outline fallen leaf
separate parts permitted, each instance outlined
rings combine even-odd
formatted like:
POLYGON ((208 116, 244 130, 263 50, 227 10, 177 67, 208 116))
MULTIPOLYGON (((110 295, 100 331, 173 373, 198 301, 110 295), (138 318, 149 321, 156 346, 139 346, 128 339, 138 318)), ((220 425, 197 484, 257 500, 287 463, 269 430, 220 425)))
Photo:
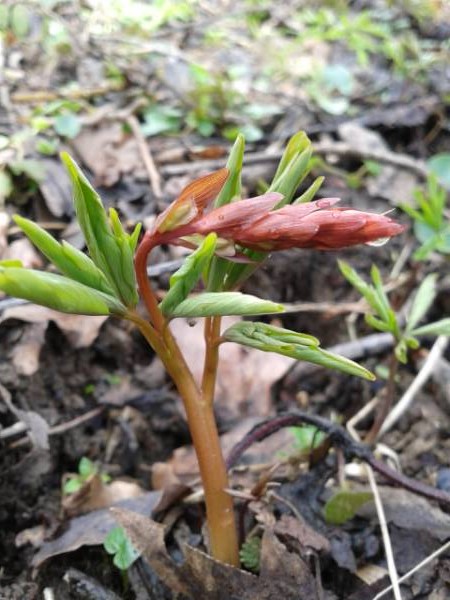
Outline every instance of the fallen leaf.
POLYGON ((27 238, 22 238, 12 242, 5 251, 3 257, 5 260, 10 259, 20 260, 25 268, 39 268, 43 266, 43 260, 35 248, 27 238))
POLYGON ((83 164, 87 166, 94 176, 95 184, 109 187, 118 182, 123 174, 132 173, 138 178, 143 178, 147 177, 136 140, 125 133, 121 123, 108 122, 95 128, 84 128, 72 143, 83 164))
MULTIPOLYGON (((379 487, 387 522, 394 523, 397 527, 412 531, 425 531, 436 539, 442 541, 450 537, 450 516, 439 508, 433 505, 426 499, 410 492, 406 490, 387 487, 379 487)), ((373 502, 362 507, 358 511, 358 515, 368 517, 376 518, 376 511, 373 502)))
POLYGON ((26 304, 19 306, 7 309, 0 315, 0 323, 12 318, 24 321, 30 323, 45 323, 49 321, 55 322, 59 329, 64 332, 74 348, 81 348, 88 347, 94 342, 98 335, 101 327, 108 317, 104 316, 94 316, 76 315, 61 313, 48 308, 32 304, 26 304))
POLYGON ((40 191, 45 201, 45 204, 51 214, 55 217, 71 216, 74 212, 72 196, 72 187, 66 171, 62 164, 59 160, 40 158, 41 162, 45 164, 45 177, 39 184, 40 191))
POLYGON ((283 539, 297 541, 304 548, 313 550, 317 552, 329 552, 330 546, 329 542, 326 538, 311 527, 304 521, 302 521, 298 518, 287 515, 282 515, 280 519, 275 523, 274 532, 283 539))
POLYGON ((111 509, 118 522, 125 530, 133 545, 141 554, 142 558, 147 561, 161 579, 176 593, 184 594, 191 598, 208 598, 208 600, 229 600, 234 597, 243 600, 269 600, 273 598, 282 598, 286 600, 297 600, 301 598, 312 598, 316 596, 315 580, 304 561, 299 557, 288 552, 283 544, 277 540, 273 533, 265 532, 262 542, 261 559, 261 572, 259 577, 215 560, 206 554, 187 545, 183 546, 184 561, 180 564, 174 562, 168 554, 164 539, 164 527, 148 518, 125 509, 111 509))
MULTIPOLYGON (((39 567, 48 559, 65 553, 74 551, 83 546, 101 545, 111 529, 117 526, 116 520, 110 508, 105 508, 70 520, 66 530, 60 537, 44 543, 31 562, 34 567, 39 567)), ((130 499, 117 503, 118 507, 127 508, 143 515, 150 515, 161 497, 161 493, 152 491, 135 498, 130 499)))
POLYGON ((130 481, 116 480, 111 483, 107 484, 102 481, 101 475, 94 474, 86 480, 80 489, 72 494, 63 497, 62 502, 62 506, 65 512, 69 516, 73 516, 107 507, 127 499, 139 497, 146 492, 136 483, 130 481))
POLYGON ((7 389, 0 383, 0 395, 10 411, 16 416, 18 420, 24 423, 27 427, 27 433, 30 438, 33 445, 34 449, 47 451, 49 448, 49 426, 43 417, 36 412, 21 410, 14 406, 11 399, 11 395, 7 389))
MULTIPOLYGON (((257 415, 264 416, 272 413, 271 386, 291 368, 295 361, 287 357, 272 353, 268 353, 231 343, 221 345, 215 397, 215 407, 221 417, 226 419, 257 415)), ((199 381, 202 375, 204 350, 203 323, 199 321, 193 326, 184 319, 175 319, 171 325, 172 330, 178 342, 195 377, 199 381)), ((240 320, 234 317, 223 317, 222 322, 222 330, 228 327, 240 320)))
POLYGON ((11 357, 12 363, 20 375, 30 376, 37 372, 39 365, 40 352, 45 340, 45 334, 47 327, 47 323, 35 323, 27 328, 23 333, 19 342, 14 345, 11 352, 11 357))

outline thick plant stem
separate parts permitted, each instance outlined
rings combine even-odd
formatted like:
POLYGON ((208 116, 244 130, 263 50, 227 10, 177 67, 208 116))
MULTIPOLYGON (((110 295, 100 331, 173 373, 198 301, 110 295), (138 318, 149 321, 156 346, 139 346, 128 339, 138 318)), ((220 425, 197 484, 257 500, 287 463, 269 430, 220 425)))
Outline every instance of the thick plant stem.
POLYGON ((165 320, 158 306, 157 300, 151 288, 147 272, 147 258, 149 253, 153 247, 153 241, 151 237, 147 232, 138 247, 134 260, 135 266, 136 277, 140 293, 148 311, 154 327, 158 332, 162 331, 165 325, 165 320))
POLYGON ((146 270, 147 255, 152 246, 150 238, 143 249, 139 247, 135 260, 137 281, 143 298, 151 316, 153 325, 135 314, 130 315, 130 319, 137 325, 144 336, 158 354, 177 388, 184 403, 189 428, 196 453, 201 477, 203 483, 211 552, 212 556, 218 560, 234 566, 239 566, 239 548, 234 513, 233 498, 224 490, 229 487, 227 471, 220 444, 220 440, 216 424, 211 401, 205 400, 164 317, 159 308, 148 281, 146 270))
POLYGON ((216 381, 219 356, 219 346, 218 342, 220 334, 221 317, 207 317, 205 321, 204 335, 206 348, 204 366, 202 384, 202 395, 205 402, 212 405, 214 398, 214 393, 216 381))

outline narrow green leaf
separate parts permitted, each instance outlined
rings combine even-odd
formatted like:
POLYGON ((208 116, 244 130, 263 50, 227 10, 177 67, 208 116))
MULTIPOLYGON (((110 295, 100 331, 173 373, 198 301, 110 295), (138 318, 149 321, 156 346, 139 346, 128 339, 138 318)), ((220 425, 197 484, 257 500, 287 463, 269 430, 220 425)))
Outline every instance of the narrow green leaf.
POLYGON ((38 225, 32 221, 16 215, 13 217, 15 222, 30 240, 42 253, 52 263, 66 276, 79 282, 89 287, 94 288, 108 294, 113 295, 113 291, 111 287, 103 274, 88 256, 78 250, 65 242, 59 243, 47 232, 38 225))
POLYGON ((275 313, 279 313, 284 311, 283 305, 260 299, 254 296, 244 294, 237 292, 206 292, 196 296, 185 300, 176 306, 168 316, 173 318, 182 317, 190 318, 214 316, 238 315, 247 316, 275 313))
POLYGON ((443 335, 447 336, 450 335, 450 318, 445 318, 428 324, 415 329, 409 332, 412 336, 431 335, 443 335))
MULTIPOLYGON (((230 153, 226 166, 229 171, 229 175, 227 180, 221 191, 215 201, 214 207, 217 208, 233 201, 241 196, 241 175, 243 163, 245 144, 245 139, 243 135, 239 134, 236 139, 230 153)), ((214 257, 211 262, 207 278, 207 290, 213 292, 221 291, 228 271, 232 268, 232 264, 224 258, 218 257, 214 257)))
POLYGON ((285 149, 274 176, 273 181, 274 183, 280 177, 292 160, 307 148, 310 144, 310 140, 304 131, 299 131, 291 137, 285 149))
POLYGON ((340 270, 343 275, 349 282, 366 300, 373 310, 381 316, 383 312, 383 309, 378 298, 374 287, 365 282, 353 268, 349 264, 342 260, 338 260, 338 265, 340 270))
POLYGON ((124 314, 126 308, 115 298, 77 282, 59 275, 21 268, 11 267, 5 268, 0 266, 0 289, 10 296, 24 299, 62 312, 78 314, 95 315, 124 314))
POLYGON ((86 241, 90 256, 98 268, 102 271, 118 298, 120 298, 126 306, 133 307, 137 304, 138 298, 134 268, 132 247, 135 242, 135 233, 132 238, 123 230, 115 210, 111 210, 108 219, 99 196, 77 165, 67 153, 63 152, 61 157, 66 167, 72 182, 74 194, 74 202, 78 220, 86 241))
POLYGON ((214 254, 218 236, 214 233, 210 233, 204 240, 197 250, 187 257, 180 269, 171 276, 170 281, 170 289, 160 305, 163 314, 170 315, 181 302, 185 300, 201 277, 202 273, 208 266, 214 254))
POLYGON ((436 280, 437 276, 434 274, 430 274, 422 282, 415 296, 407 318, 407 331, 411 331, 423 318, 431 306, 436 296, 436 280))
POLYGON ((306 191, 294 201, 291 204, 295 205, 312 201, 315 196, 317 192, 320 188, 325 178, 323 176, 316 178, 314 182, 310 185, 306 191))
POLYGON ((333 495, 326 503, 324 509, 324 516, 327 523, 338 525, 344 524, 355 516, 359 508, 373 499, 373 494, 370 492, 344 490, 340 490, 333 495))
POLYGON ((322 349, 318 345, 318 340, 304 334, 300 334, 260 323, 237 323, 225 331, 221 336, 224 340, 259 349, 266 352, 275 352, 298 360, 302 360, 374 381, 374 375, 365 368, 350 360, 322 349))
POLYGON ((291 202, 296 191, 302 180, 305 178, 309 171, 309 164, 312 154, 312 149, 310 143, 302 152, 293 158, 278 178, 274 180, 270 186, 268 191, 273 191, 281 193, 283 196, 283 200, 279 203, 278 207, 280 207, 291 202))

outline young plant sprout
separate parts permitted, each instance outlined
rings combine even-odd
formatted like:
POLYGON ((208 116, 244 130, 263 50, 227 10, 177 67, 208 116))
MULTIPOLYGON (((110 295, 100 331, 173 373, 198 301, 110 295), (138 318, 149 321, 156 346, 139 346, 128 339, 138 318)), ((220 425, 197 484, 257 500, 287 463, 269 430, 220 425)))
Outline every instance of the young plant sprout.
POLYGON ((227 492, 228 479, 213 410, 213 403, 220 344, 232 342, 304 360, 368 379, 375 378, 365 368, 349 360, 322 350, 317 338, 260 322, 241 321, 225 331, 221 331, 221 317, 227 315, 252 316, 283 312, 282 305, 238 292, 238 288, 272 251, 294 248, 334 249, 365 243, 399 234, 404 228, 386 216, 336 207, 337 198, 311 201, 323 179, 318 179, 297 199, 294 192, 310 170, 311 142, 301 131, 290 140, 267 193, 256 198, 241 199, 241 173, 244 149, 243 136, 237 138, 225 168, 194 181, 181 194, 156 220, 153 228, 146 232, 139 243, 140 225, 130 234, 125 232, 116 212, 112 208, 107 216, 98 195, 70 156, 64 153, 62 158, 72 182, 77 217, 86 241, 88 256, 64 242, 60 244, 34 223, 16 216, 16 223, 61 274, 29 270, 14 261, 0 265, 0 289, 9 294, 64 312, 92 315, 112 315, 133 322, 165 365, 183 400, 193 444, 197 455, 204 491, 211 554, 218 560, 238 566, 239 552, 232 498, 227 492), (147 275, 148 256, 157 245, 170 243, 185 246, 194 250, 170 280, 170 289, 162 302, 158 302, 147 275), (177 317, 204 318, 205 346, 204 372, 200 383, 195 380, 171 330, 170 321, 177 317), (140 298, 149 314, 145 318, 135 309, 140 298), (205 291, 194 296, 189 295, 201 283, 205 291))
POLYGON ((386 391, 378 409, 372 428, 366 437, 365 441, 370 443, 374 442, 378 435, 392 405, 395 389, 395 379, 400 362, 405 365, 408 360, 408 349, 418 349, 420 344, 417 338, 426 335, 450 335, 450 318, 446 318, 420 326, 419 325, 432 305, 437 294, 436 287, 436 274, 430 274, 424 279, 415 294, 406 316, 404 326, 398 315, 392 307, 384 289, 379 269, 374 264, 371 269, 371 275, 372 283, 368 283, 352 268, 345 261, 339 261, 339 267, 343 275, 356 290, 363 296, 370 308, 371 312, 365 315, 366 323, 376 330, 392 334, 395 344, 393 353, 391 357, 386 391))

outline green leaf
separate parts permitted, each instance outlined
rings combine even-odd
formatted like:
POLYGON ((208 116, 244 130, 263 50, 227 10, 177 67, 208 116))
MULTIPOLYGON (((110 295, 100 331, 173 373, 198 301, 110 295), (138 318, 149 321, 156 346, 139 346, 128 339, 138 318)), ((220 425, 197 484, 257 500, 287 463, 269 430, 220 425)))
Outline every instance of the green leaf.
POLYGON ((170 288, 166 296, 160 305, 163 314, 170 315, 181 302, 185 300, 200 278, 203 272, 208 266, 214 254, 218 236, 214 233, 210 233, 204 240, 197 250, 187 257, 181 268, 170 277, 170 288))
POLYGON ((434 274, 429 274, 423 281, 417 291, 407 318, 407 331, 411 331, 423 318, 431 306, 436 296, 436 280, 437 276, 434 274))
POLYGON ((79 474, 84 478, 87 478, 94 474, 98 472, 98 470, 94 462, 90 460, 90 459, 86 457, 82 457, 79 462, 78 469, 79 474))
POLYGON ((291 427, 289 430, 295 438, 295 448, 297 452, 309 452, 313 449, 319 447, 326 437, 326 434, 313 425, 305 425, 298 427, 291 427))
POLYGON ((185 300, 176 306, 168 316, 174 318, 181 317, 190 318, 216 316, 236 315, 249 316, 284 312, 283 305, 260 299, 254 296, 243 294, 239 292, 206 292, 185 300))
POLYGON ((181 124, 182 112, 178 109, 173 107, 162 105, 154 105, 145 110, 144 115, 145 122, 141 126, 141 130, 144 136, 149 137, 164 133, 174 133, 180 130, 181 124))
POLYGON ((24 218, 18 215, 13 216, 15 222, 30 240, 42 253, 52 263, 66 276, 79 282, 87 286, 111 295, 115 295, 106 278, 90 258, 66 242, 58 243, 54 238, 38 225, 32 221, 24 218))
POLYGON ((361 506, 362 506, 373 499, 373 494, 370 492, 344 490, 340 490, 333 495, 326 503, 324 509, 324 516, 327 523, 338 525, 343 524, 354 517, 361 506))
POLYGON ((450 153, 441 153, 435 155, 429 159, 428 158, 427 165, 428 169, 437 177, 441 185, 445 187, 448 190, 450 190, 450 153))
POLYGON ((28 9, 25 5, 17 4, 11 8, 10 18, 11 28, 14 34, 17 38, 21 39, 25 38, 29 31, 30 25, 30 14, 28 9))
POLYGON ((81 477, 76 476, 70 478, 64 483, 63 490, 63 494, 65 495, 69 495, 78 492, 82 487, 84 482, 81 477))
POLYGON ((71 139, 75 138, 80 133, 81 129, 81 123, 80 118, 76 115, 72 113, 64 113, 57 116, 54 121, 54 129, 60 136, 65 137, 71 139))
POLYGON ((61 157, 67 169, 73 185, 75 210, 91 257, 96 266, 102 271, 116 295, 128 307, 133 307, 138 303, 138 298, 133 260, 133 254, 139 231, 138 227, 131 236, 126 234, 114 210, 110 211, 108 219, 99 196, 73 160, 67 153, 62 153, 61 157))
POLYGON ((363 296, 374 311, 380 315, 383 313, 383 308, 380 302, 374 287, 366 283, 359 275, 349 264, 342 260, 338 260, 338 265, 340 270, 343 275, 349 282, 363 296))
POLYGON ((125 307, 113 297, 62 276, 54 274, 21 268, 13 267, 0 267, 0 289, 10 296, 20 298, 66 313, 93 315, 104 315, 115 314, 120 315, 125 313, 125 307))
POLYGON ((305 150, 293 158, 282 173, 276 180, 275 178, 267 191, 273 191, 281 193, 283 195, 283 199, 280 203, 277 208, 290 203, 296 191, 300 184, 309 172, 309 165, 312 154, 312 149, 310 144, 305 149, 305 150))
POLYGON ((410 331, 410 334, 414 336, 429 335, 450 335, 450 318, 445 318, 440 320, 420 327, 410 331))
MULTIPOLYGON (((241 173, 242 169, 245 145, 245 141, 244 136, 238 135, 230 153, 226 166, 229 172, 228 178, 226 182, 214 203, 214 209, 231 202, 241 196, 241 173)), ((215 292, 223 289, 223 284, 226 278, 227 273, 231 268, 230 262, 220 257, 214 257, 211 262, 210 269, 208 275, 208 282, 207 287, 209 291, 215 292)))
POLYGON ((310 145, 310 140, 304 131, 299 131, 291 137, 285 149, 274 176, 273 181, 274 182, 279 178, 291 162, 310 145))
POLYGON ((0 170, 0 202, 9 197, 13 189, 13 184, 10 175, 3 170, 0 170))
POLYGON ((37 137, 35 142, 36 150, 40 153, 44 155, 49 156, 55 155, 58 149, 58 141, 54 139, 50 139, 43 137, 37 137))
POLYGON ((113 561, 114 565, 121 570, 125 571, 136 561, 140 554, 133 546, 122 527, 115 527, 109 532, 104 541, 104 547, 107 553, 114 556, 113 561))
POLYGON ((325 178, 322 176, 316 179, 308 188, 305 192, 294 201, 291 203, 294 205, 298 204, 305 203, 312 201, 315 196, 317 192, 320 188, 325 178))
POLYGON ((260 565, 261 545, 261 538, 254 535, 245 540, 240 550, 240 559, 243 567, 252 572, 257 573, 259 572, 260 565))
POLYGON ((273 352, 293 358, 297 360, 301 360, 371 380, 375 379, 374 375, 363 367, 348 359, 329 352, 319 347, 317 338, 261 323, 240 322, 232 326, 221 335, 224 340, 259 349, 266 352, 273 352))

